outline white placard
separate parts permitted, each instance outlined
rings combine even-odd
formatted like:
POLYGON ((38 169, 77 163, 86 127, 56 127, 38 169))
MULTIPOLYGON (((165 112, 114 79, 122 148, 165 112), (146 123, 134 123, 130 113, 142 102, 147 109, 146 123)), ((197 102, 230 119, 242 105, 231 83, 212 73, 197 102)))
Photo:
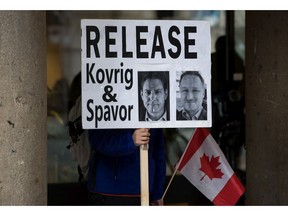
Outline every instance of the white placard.
MULTIPOLYGON (((123 20, 83 19, 81 23, 82 35, 81 40, 82 54, 82 121, 84 129, 109 128, 166 128, 189 127, 193 128, 202 127, 211 127, 212 123, 211 90, 211 44, 210 25, 209 21, 171 20, 123 20), (185 71, 198 71, 204 79, 205 92, 203 107, 207 112, 207 119, 195 120, 179 120, 176 116, 176 109, 182 109, 179 85, 180 76, 185 71), (158 121, 152 121, 142 120, 142 116, 145 116, 141 94, 142 87, 141 82, 148 73, 157 72, 167 80, 165 117, 158 121)), ((155 110, 158 108, 150 108, 155 110)))

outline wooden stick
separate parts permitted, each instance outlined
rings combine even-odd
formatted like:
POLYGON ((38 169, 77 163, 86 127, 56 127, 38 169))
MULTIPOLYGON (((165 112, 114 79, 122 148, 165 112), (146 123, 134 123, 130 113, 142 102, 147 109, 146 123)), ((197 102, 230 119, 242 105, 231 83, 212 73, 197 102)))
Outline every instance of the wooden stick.
POLYGON ((162 197, 161 200, 164 200, 164 198, 172 181, 177 171, 177 169, 175 169, 173 174, 172 177, 171 177, 169 182, 162 197))
POLYGON ((148 159, 148 144, 146 145, 141 145, 140 148, 140 168, 141 194, 141 206, 149 206, 149 178, 148 159))

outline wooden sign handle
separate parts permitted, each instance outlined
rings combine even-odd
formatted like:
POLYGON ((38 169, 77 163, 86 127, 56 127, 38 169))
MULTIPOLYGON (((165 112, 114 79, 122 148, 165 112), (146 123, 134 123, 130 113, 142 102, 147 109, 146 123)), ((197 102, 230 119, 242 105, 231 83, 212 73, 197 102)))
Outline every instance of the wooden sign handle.
POLYGON ((148 145, 141 145, 140 148, 140 170, 141 194, 141 206, 149 206, 149 178, 148 159, 148 146, 150 145, 146 144, 148 145))

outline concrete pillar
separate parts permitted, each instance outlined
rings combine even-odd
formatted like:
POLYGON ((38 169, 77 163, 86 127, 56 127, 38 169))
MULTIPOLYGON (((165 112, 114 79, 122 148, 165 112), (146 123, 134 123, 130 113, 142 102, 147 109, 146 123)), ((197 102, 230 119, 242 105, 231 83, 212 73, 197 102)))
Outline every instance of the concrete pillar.
POLYGON ((288 99, 288 12, 274 11, 246 11, 246 66, 245 91, 246 103, 246 138, 247 152, 246 157, 247 161, 246 166, 247 171, 246 182, 246 197, 247 205, 288 205, 288 99))
POLYGON ((46 17, 45 12, 39 11, 0 11, 0 116, 0 205, 47 205, 47 140, 46 123, 47 116, 46 57, 46 17))

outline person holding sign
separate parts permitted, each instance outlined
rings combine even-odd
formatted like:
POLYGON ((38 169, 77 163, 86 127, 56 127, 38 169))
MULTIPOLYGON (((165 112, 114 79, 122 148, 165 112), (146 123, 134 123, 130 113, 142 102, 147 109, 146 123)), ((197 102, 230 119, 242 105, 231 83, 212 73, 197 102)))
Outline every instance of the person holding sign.
POLYGON ((180 92, 181 98, 181 103, 182 109, 178 110, 176 110, 176 119, 179 120, 207 120, 207 113, 206 109, 203 108, 203 100, 205 96, 205 85, 204 80, 200 73, 197 71, 184 71, 186 72, 182 73, 180 78, 179 85, 180 92))
POLYGON ((90 162, 88 178, 88 184, 89 194, 88 201, 89 205, 124 205, 128 206, 137 205, 141 205, 140 176, 140 146, 149 144, 148 152, 149 174, 149 195, 150 205, 163 205, 162 197, 164 190, 166 175, 165 141, 162 129, 152 129, 142 128, 140 129, 91 129, 88 131, 90 144, 92 149, 96 154, 95 160, 90 162))
MULTIPOLYGON (((152 71, 154 72, 139 72, 140 81, 140 85, 139 87, 140 91, 140 95, 145 109, 141 111, 141 107, 140 105, 139 117, 139 121, 167 121, 170 119, 168 105, 168 82, 167 80, 169 75, 168 72, 152 71)), ((141 105, 141 100, 140 103, 141 105)))

